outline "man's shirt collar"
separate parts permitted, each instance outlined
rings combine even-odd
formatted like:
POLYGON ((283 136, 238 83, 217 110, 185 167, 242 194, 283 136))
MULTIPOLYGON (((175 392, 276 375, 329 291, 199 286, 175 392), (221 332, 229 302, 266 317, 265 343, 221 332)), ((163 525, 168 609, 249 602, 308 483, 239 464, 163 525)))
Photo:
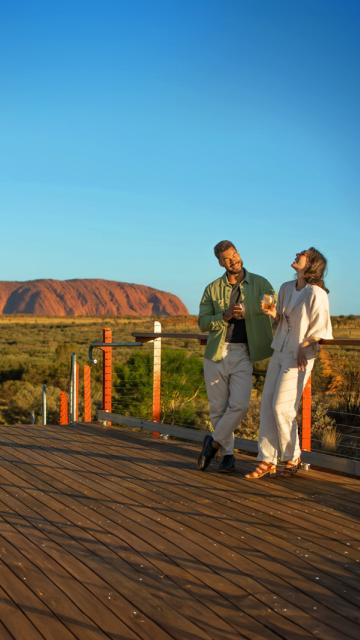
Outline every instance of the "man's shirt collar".
MULTIPOLYGON (((245 281, 248 285, 250 281, 250 275, 244 267, 244 277, 240 284, 244 283, 245 281)), ((227 273, 226 271, 223 276, 223 280, 226 285, 231 286, 228 280, 227 273)))

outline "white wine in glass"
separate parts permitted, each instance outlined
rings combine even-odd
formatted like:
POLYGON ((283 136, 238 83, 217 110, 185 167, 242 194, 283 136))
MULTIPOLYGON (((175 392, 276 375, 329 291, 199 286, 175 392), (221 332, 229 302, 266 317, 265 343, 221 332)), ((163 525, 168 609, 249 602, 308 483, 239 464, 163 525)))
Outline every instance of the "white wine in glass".
POLYGON ((264 294, 261 301, 262 305, 262 308, 265 310, 270 310, 274 307, 275 303, 275 296, 271 294, 264 294))

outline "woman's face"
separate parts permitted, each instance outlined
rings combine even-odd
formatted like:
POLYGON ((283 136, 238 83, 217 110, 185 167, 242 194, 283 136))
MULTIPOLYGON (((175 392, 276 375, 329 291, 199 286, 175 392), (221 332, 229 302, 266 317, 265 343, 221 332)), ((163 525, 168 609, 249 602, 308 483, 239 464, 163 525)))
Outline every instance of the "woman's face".
POLYGON ((294 260, 291 265, 293 269, 295 269, 297 272, 302 271, 306 268, 307 264, 307 253, 305 249, 304 251, 298 252, 296 255, 294 260))

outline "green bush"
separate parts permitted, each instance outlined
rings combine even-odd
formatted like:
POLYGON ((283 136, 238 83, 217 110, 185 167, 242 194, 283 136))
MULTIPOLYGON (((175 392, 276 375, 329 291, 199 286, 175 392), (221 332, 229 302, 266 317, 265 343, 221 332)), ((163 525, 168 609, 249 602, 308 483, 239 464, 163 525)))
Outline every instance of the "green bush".
MULTIPOLYGON (((164 349, 162 353, 161 410, 161 417, 162 421, 170 424, 203 425, 207 418, 207 402, 202 365, 202 357, 179 350, 173 349, 164 349)), ((151 419, 152 412, 153 364, 153 357, 151 353, 135 353, 124 363, 115 366, 114 400, 113 398, 114 411, 147 419, 151 419)))

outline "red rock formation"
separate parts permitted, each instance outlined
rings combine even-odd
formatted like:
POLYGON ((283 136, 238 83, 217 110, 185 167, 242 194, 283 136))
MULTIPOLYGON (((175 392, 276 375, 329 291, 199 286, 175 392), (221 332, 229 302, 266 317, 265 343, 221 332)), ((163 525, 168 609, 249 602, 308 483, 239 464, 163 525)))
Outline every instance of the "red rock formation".
POLYGON ((80 279, 64 280, 41 279, 25 282, 14 282, 0 281, 0 315, 23 314, 57 317, 68 316, 149 316, 156 315, 163 316, 188 315, 188 310, 178 297, 173 294, 161 291, 147 286, 99 279, 80 279))

